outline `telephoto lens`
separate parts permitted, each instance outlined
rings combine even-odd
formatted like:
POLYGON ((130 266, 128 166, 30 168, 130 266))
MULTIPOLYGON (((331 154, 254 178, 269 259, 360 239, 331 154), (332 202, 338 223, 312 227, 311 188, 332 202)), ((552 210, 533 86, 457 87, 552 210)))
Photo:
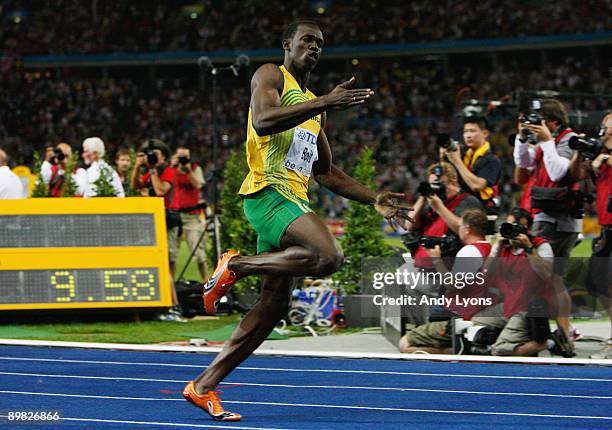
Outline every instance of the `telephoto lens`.
POLYGON ((597 157, 603 147, 602 143, 599 139, 593 138, 584 138, 576 136, 572 136, 569 141, 569 145, 571 149, 578 151, 585 159, 593 159, 597 157))

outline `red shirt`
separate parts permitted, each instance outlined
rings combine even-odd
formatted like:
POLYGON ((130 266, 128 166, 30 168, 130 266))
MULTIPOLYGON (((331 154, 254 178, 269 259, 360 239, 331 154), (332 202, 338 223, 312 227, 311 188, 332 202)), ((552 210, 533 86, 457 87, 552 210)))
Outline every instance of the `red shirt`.
MULTIPOLYGON (((53 197, 62 197, 63 193, 62 189, 65 181, 65 173, 62 169, 62 173, 60 173, 60 166, 56 164, 51 166, 51 176, 49 181, 49 185, 50 195, 53 197)), ((76 173, 79 167, 75 166, 73 173, 76 173)), ((76 197, 81 197, 77 195, 76 197)))
MULTIPOLYGON (((567 175, 559 181, 552 181, 547 171, 544 161, 544 156, 542 148, 538 147, 536 150, 535 161, 536 159, 536 166, 535 180, 532 186, 551 188, 560 187, 570 185, 567 179, 567 175)), ((555 145, 558 145, 566 135, 574 132, 568 127, 555 138, 555 145)), ((534 215, 542 211, 539 209, 531 208, 531 213, 534 215)), ((573 189, 578 189, 578 184, 574 184, 573 189)))
POLYGON ((59 173, 60 170, 59 165, 56 164, 51 167, 51 175, 49 183, 50 195, 53 197, 62 197, 62 188, 65 178, 64 174, 59 173))
MULTIPOLYGON (((176 210, 184 208, 196 206, 200 199, 200 189, 193 186, 187 174, 181 174, 178 170, 173 168, 175 172, 175 190, 172 202, 169 207, 176 210)), ((197 214, 202 212, 202 209, 198 210, 190 211, 191 214, 197 214)), ((191 171, 195 171, 198 166, 196 164, 192 164, 191 171)))
MULTIPOLYGON (((173 186, 164 196, 164 205, 166 208, 170 208, 172 197, 174 191, 175 177, 175 172, 173 168, 169 167, 165 167, 160 176, 161 181, 169 183, 173 186)), ((140 180, 149 190, 149 195, 155 196, 150 175, 150 171, 141 176, 140 180), (152 190, 154 192, 151 194, 152 190)))
MULTIPOLYGON (((612 225, 612 213, 608 212, 608 203, 610 196, 612 193, 612 167, 607 164, 607 162, 601 166, 595 182, 596 186, 596 210, 599 224, 603 226, 608 226, 612 225)), ((610 151, 604 149, 603 153, 610 153, 610 151)))
MULTIPOLYGON (((504 317, 509 318, 517 313, 527 311, 530 301, 537 298, 544 298, 550 305, 551 299, 552 286, 551 279, 543 280, 533 269, 528 260, 528 255, 524 252, 517 255, 513 254, 511 248, 502 248, 498 258, 503 259, 499 262, 501 266, 492 274, 487 283, 494 287, 498 287, 504 295, 503 312, 504 317)), ((533 237, 534 253, 538 247, 547 242, 546 240, 540 237, 533 237)))

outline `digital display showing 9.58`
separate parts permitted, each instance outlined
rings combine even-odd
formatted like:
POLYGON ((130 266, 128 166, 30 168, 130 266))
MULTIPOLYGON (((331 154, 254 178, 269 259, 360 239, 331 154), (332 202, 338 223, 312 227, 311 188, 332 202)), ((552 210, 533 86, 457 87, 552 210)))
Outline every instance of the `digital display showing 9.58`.
POLYGON ((158 268, 127 268, 63 269, 59 268, 51 270, 0 270, 0 304, 17 304, 40 303, 48 304, 146 302, 160 300, 160 285, 158 268))

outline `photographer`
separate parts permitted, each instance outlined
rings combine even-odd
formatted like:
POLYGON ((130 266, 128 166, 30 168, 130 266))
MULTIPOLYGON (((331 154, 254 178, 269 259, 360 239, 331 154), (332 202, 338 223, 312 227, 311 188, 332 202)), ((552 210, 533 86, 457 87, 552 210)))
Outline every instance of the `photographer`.
MULTIPOLYGON (((51 152, 47 147, 46 154, 47 162, 51 164, 50 173, 47 180, 41 165, 41 173, 43 173, 43 181, 49 186, 50 196, 53 197, 62 197, 64 183, 66 179, 66 172, 67 166, 73 155, 71 146, 67 143, 61 142, 54 148, 51 157, 51 152)), ((79 166, 75 166, 74 171, 71 173, 77 182, 77 178, 85 177, 85 170, 79 166)), ((82 195, 82 188, 80 193, 77 192, 78 195, 82 195)))
POLYGON ((485 265, 488 284, 499 288, 504 297, 503 304, 503 316, 509 320, 490 351, 495 355, 537 356, 539 352, 552 347, 552 352, 569 357, 574 356, 572 347, 562 332, 550 333, 548 318, 554 314, 558 297, 569 294, 565 288, 555 289, 553 279, 553 261, 554 255, 551 246, 544 238, 532 235, 530 230, 533 222, 530 212, 516 206, 501 226, 495 244, 485 265), (548 345, 547 340, 551 338, 555 341, 548 345))
POLYGON ((484 117, 471 116, 464 119, 463 132, 463 137, 467 150, 462 159, 459 145, 454 141, 439 142, 443 145, 440 149, 440 156, 445 158, 456 168, 461 180, 462 188, 476 196, 487 210, 495 208, 495 204, 493 200, 496 196, 498 191, 498 185, 501 174, 501 163, 498 157, 493 154, 490 144, 487 140, 489 134, 488 123, 484 117))
MULTIPOLYGON (((525 173, 531 168, 535 168, 535 178, 532 190, 532 214, 534 214, 534 234, 544 237, 549 241, 557 258, 569 256, 582 224, 580 219, 572 217, 570 204, 562 199, 566 195, 557 197, 555 193, 560 188, 567 190, 575 181, 569 173, 570 161, 574 153, 569 144, 570 138, 577 135, 569 128, 567 112, 558 100, 548 99, 541 102, 541 107, 534 116, 520 116, 518 124, 519 132, 516 137, 514 152, 515 165, 519 171, 525 173), (534 147, 529 147, 529 139, 535 139, 538 144, 534 147), (549 204, 557 199, 557 204, 549 204)), ((556 267, 556 272, 563 276, 564 267, 556 267)))
POLYGON ((51 170, 54 163, 54 157, 56 156, 55 151, 55 145, 50 143, 45 143, 45 153, 43 161, 40 168, 40 172, 43 182, 48 185, 52 173, 51 170))
MULTIPOLYGON (((166 222, 167 234, 172 228, 181 226, 180 214, 170 208, 173 197, 173 193, 176 171, 171 167, 167 161, 170 157, 170 151, 167 145, 159 139, 151 139, 144 142, 138 150, 136 160, 131 179, 131 185, 133 190, 145 190, 149 197, 163 197, 166 210, 166 222)), ((158 319, 165 321, 171 321, 184 322, 185 320, 181 317, 180 310, 178 306, 178 300, 172 277, 170 279, 171 284, 172 298, 174 305, 167 314, 159 315, 158 319)), ((168 244, 170 247, 170 238, 168 244)))
MULTIPOLYGON (((592 146, 584 145, 584 151, 579 150, 578 155, 580 159, 592 160, 588 165, 591 174, 596 187, 596 209, 598 222, 601 227, 601 235, 593 241, 593 252, 589 264, 589 272, 587 282, 587 288, 593 296, 599 297, 612 321, 612 205, 612 144, 612 113, 606 115, 602 121, 599 136, 601 141, 592 146)), ((612 326, 611 335, 607 342, 608 347, 612 346, 612 326)))
MULTIPOLYGON (((420 195, 414 205, 414 223, 406 223, 405 227, 408 232, 421 232, 423 236, 442 237, 450 233, 459 234, 460 215, 467 209, 472 208, 482 209, 480 202, 473 196, 467 193, 463 193, 460 188, 456 170, 448 163, 438 163, 430 166, 427 171, 429 181, 420 184, 417 191, 420 195)), ((416 267, 423 268, 432 268, 425 248, 419 245, 413 252, 416 267)))
POLYGON ((171 201, 173 185, 175 181, 175 170, 166 162, 170 157, 170 151, 167 145, 161 141, 154 138, 143 143, 137 153, 136 162, 132 172, 131 183, 132 189, 137 190, 146 189, 150 197, 164 197, 165 207, 169 208, 171 201))
MULTIPOLYGON (((179 212, 186 241, 191 252, 197 247, 195 254, 199 270, 203 280, 207 279, 208 273, 205 250, 205 242, 203 234, 205 230, 205 224, 203 208, 205 204, 201 200, 201 189, 205 183, 201 167, 191 161, 189 147, 179 146, 172 157, 171 164, 175 172, 175 192, 170 208, 179 212)), ((175 227, 169 230, 169 249, 171 273, 174 277, 176 259, 180 248, 181 234, 181 228, 175 227)))
MULTIPOLYGON (((562 103, 552 98, 533 102, 534 111, 526 115, 520 115, 518 123, 518 133, 515 141, 514 158, 517 171, 515 177, 525 179, 530 168, 535 168, 535 179, 531 190, 532 214, 534 214, 533 234, 544 238, 550 243, 555 256, 554 271, 559 277, 556 282, 562 282, 571 251, 582 228, 581 213, 578 209, 580 202, 575 198, 574 185, 577 178, 570 170, 571 160, 574 152, 569 145, 570 138, 577 135, 569 127, 568 115, 562 103), (537 145, 530 148, 530 142, 537 145)), ((568 317, 572 303, 568 300, 566 304, 560 304, 559 317, 563 330, 568 334, 570 329, 568 317)))
MULTIPOLYGON (((471 320, 477 325, 483 325, 493 329, 501 329, 505 323, 504 319, 499 316, 496 304, 498 300, 497 296, 490 293, 486 283, 477 281, 477 274, 482 275, 482 266, 491 249, 491 244, 485 240, 488 223, 486 214, 480 209, 470 209, 465 211, 460 219, 459 234, 461 242, 464 246, 458 252, 451 272, 456 275, 461 275, 462 279, 472 278, 474 282, 464 284, 446 285, 443 297, 450 298, 444 308, 452 313, 452 316, 458 316, 466 320, 471 320)), ((406 334, 400 341, 399 347, 401 352, 408 353, 423 351, 430 353, 452 353, 452 321, 436 321, 421 325, 406 334)), ((442 251, 439 245, 432 249, 427 249, 427 253, 432 259, 436 271, 442 274, 448 273, 448 269, 441 258, 442 251)))
MULTIPOLYGON (((461 220, 460 215, 468 209, 473 208, 483 209, 477 198, 467 193, 461 192, 456 171, 449 163, 438 163, 430 166, 427 171, 428 177, 428 182, 422 182, 417 190, 420 195, 414 205, 414 223, 405 223, 404 227, 409 233, 404 237, 404 242, 412 254, 412 259, 406 262, 399 270, 410 272, 420 271, 425 273, 435 271, 430 257, 424 245, 430 246, 436 242, 442 241, 442 251, 445 257, 453 257, 461 246, 457 237, 461 220)), ((410 322, 419 325, 428 321, 433 308, 429 306, 424 305, 419 307, 413 306, 406 309, 407 317, 410 322)), ((413 296, 419 300, 423 295, 433 297, 439 296, 439 291, 426 284, 418 284, 415 288, 406 290, 405 294, 413 296)))

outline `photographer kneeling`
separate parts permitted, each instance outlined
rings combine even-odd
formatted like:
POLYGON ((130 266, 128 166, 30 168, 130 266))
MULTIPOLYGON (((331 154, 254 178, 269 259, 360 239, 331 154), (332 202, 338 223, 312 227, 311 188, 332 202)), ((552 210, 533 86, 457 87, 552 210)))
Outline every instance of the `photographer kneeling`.
MULTIPOLYGON (((444 308, 452 313, 451 320, 430 322, 419 326, 407 333, 400 341, 399 348, 402 353, 409 353, 420 351, 436 354, 445 354, 452 353, 452 316, 457 316, 467 320, 472 320, 475 325, 482 325, 495 329, 501 329, 505 323, 504 319, 498 316, 499 311, 495 305, 498 301, 498 297, 490 293, 482 272, 482 266, 491 249, 491 245, 485 239, 488 223, 486 214, 480 209, 470 209, 465 211, 460 219, 458 230, 460 239, 464 245, 458 252, 451 272, 454 283, 442 282, 446 292, 442 296, 445 303, 444 308)), ((427 251, 438 274, 449 275, 448 267, 442 262, 440 245, 427 251)), ((450 279, 446 277, 439 279, 450 279)))
MULTIPOLYGON (((456 170, 448 163, 438 163, 430 166, 427 171, 428 181, 420 184, 417 191, 420 195, 414 205, 414 223, 405 223, 404 228, 409 232, 404 238, 404 242, 412 254, 412 259, 399 269, 403 271, 417 271, 425 273, 435 271, 431 260, 424 245, 442 238, 442 252, 444 257, 453 257, 460 247, 457 237, 461 221, 460 217, 463 212, 471 208, 483 209, 477 198, 461 191, 456 170)), ((406 311, 409 322, 419 325, 429 321, 431 307, 427 306, 411 307, 406 311)), ((419 298, 423 295, 435 297, 439 291, 431 289, 431 285, 419 284, 415 288, 407 290, 406 294, 419 298)))
POLYGON ((485 265, 488 284, 499 288, 504 297, 503 302, 503 316, 509 320, 490 350, 493 355, 537 356, 540 351, 551 349, 553 353, 569 357, 573 356, 572 349, 563 332, 550 333, 548 318, 554 311, 557 295, 554 291, 553 272, 553 251, 549 243, 542 237, 532 236, 530 231, 533 221, 530 212, 516 206, 501 227, 495 244, 485 265), (546 342, 552 338, 553 342, 546 342))

